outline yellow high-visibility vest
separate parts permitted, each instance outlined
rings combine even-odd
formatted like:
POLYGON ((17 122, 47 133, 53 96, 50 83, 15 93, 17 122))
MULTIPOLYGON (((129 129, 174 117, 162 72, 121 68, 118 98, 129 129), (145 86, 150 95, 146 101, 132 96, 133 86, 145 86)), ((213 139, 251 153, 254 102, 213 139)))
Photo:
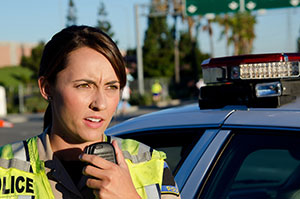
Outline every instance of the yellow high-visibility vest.
MULTIPOLYGON (((37 137, 33 137, 25 141, 12 144, 8 144, 0 148, 0 198, 12 199, 16 199, 20 197, 25 198, 31 198, 32 195, 36 199, 53 199, 54 197, 50 184, 46 175, 44 162, 40 160, 37 147, 37 137)), ((145 145, 133 140, 128 139, 112 138, 117 140, 118 144, 122 150, 126 161, 135 187, 137 191, 142 198, 159 198, 159 190, 156 189, 158 185, 161 189, 163 176, 164 162, 166 155, 162 152, 156 151, 145 145)))

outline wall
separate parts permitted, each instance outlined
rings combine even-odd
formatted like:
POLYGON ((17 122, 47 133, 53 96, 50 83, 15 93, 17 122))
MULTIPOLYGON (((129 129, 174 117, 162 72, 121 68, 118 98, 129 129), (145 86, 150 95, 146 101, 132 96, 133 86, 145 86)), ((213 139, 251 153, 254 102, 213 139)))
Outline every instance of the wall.
POLYGON ((1 42, 0 40, 0 69, 1 67, 10 66, 15 66, 20 64, 21 59, 22 55, 29 56, 30 56, 32 48, 36 46, 37 44, 26 43, 10 42, 1 42))

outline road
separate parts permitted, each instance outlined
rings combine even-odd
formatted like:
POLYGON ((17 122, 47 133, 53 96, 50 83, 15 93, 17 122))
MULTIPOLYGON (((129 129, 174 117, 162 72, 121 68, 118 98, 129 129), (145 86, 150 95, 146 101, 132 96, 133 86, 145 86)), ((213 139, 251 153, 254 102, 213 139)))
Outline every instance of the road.
MULTIPOLYGON (((9 115, 4 119, 13 123, 15 125, 11 128, 0 128, 0 147, 4 144, 13 142, 25 139, 39 134, 42 132, 43 120, 43 114, 25 114, 21 115, 15 114, 11 114, 13 115, 9 115)), ((111 126, 115 125, 123 121, 137 116, 167 108, 175 106, 188 104, 192 103, 196 103, 196 101, 190 101, 186 102, 182 102, 179 104, 163 107, 162 108, 156 107, 136 107, 131 110, 125 115, 116 114, 112 121, 110 125, 111 126)), ((288 109, 293 109, 295 108, 300 109, 300 100, 299 96, 296 100, 288 104, 284 105, 279 108, 288 109)))
MULTIPOLYGON (((21 140, 24 140, 33 136, 38 135, 42 132, 43 124, 43 114, 39 113, 41 114, 11 114, 4 118, 6 122, 7 121, 12 122, 14 126, 11 128, 0 128, 0 146, 4 145, 5 144, 10 143, 21 140)), ((132 110, 128 110, 129 112, 128 113, 123 115, 117 114, 116 114, 111 123, 110 126, 112 126, 130 118, 162 109, 163 108, 153 107, 146 107, 134 108, 134 106, 132 110)))

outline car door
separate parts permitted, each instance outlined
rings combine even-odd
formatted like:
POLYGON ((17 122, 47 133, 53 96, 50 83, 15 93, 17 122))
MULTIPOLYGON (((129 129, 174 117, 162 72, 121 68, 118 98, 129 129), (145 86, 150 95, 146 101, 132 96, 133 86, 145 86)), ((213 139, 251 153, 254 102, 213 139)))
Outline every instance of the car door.
POLYGON ((133 139, 143 143, 157 150, 165 152, 167 156, 166 162, 167 162, 174 175, 175 176, 178 171, 181 167, 185 160, 193 149, 199 139, 203 137, 205 130, 204 128, 190 127, 178 127, 174 128, 170 127, 164 127, 166 128, 154 129, 149 129, 146 131, 138 131, 134 133, 119 135, 119 137, 129 139, 133 139))
POLYGON ((206 151, 200 159, 191 174, 182 188, 181 193, 183 198, 227 199, 251 199, 255 198, 272 199, 299 198, 300 194, 300 130, 291 128, 281 129, 283 128, 261 129, 252 128, 250 129, 243 128, 241 129, 235 129, 221 130, 208 147, 206 151), (203 157, 207 159, 205 163, 203 157))

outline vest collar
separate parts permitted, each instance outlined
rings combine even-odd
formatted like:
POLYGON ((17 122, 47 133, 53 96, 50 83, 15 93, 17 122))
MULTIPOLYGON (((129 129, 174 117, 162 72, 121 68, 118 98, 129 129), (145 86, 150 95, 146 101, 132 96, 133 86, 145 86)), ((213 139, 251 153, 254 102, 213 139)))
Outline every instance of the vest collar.
POLYGON ((62 185, 71 192, 75 194, 78 198, 82 198, 82 196, 78 189, 67 172, 58 158, 54 156, 54 154, 51 147, 49 135, 48 128, 43 132, 43 133, 39 135, 39 139, 37 139, 37 144, 39 155, 40 160, 45 162, 45 167, 46 171, 45 171, 49 177, 49 180, 52 180, 57 182, 60 186, 62 185))

